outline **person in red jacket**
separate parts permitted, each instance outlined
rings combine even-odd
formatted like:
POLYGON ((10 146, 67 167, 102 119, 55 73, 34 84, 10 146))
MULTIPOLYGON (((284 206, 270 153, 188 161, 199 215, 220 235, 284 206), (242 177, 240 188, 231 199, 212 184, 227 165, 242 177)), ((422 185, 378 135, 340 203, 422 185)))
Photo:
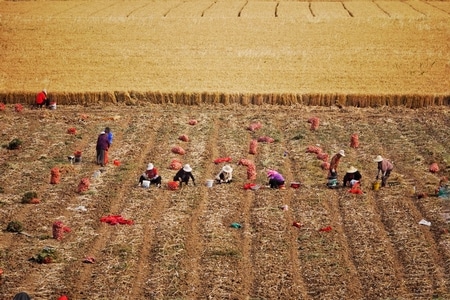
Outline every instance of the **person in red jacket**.
POLYGON ((144 180, 146 180, 150 181, 150 184, 153 184, 157 186, 157 187, 161 187, 161 183, 162 179, 158 172, 157 167, 156 169, 152 163, 148 163, 146 171, 140 176, 139 182, 139 186, 141 186, 144 180))
POLYGON ((41 108, 45 105, 47 108, 49 105, 49 100, 47 96, 47 92, 46 89, 44 89, 36 95, 35 101, 35 105, 40 108, 41 108))

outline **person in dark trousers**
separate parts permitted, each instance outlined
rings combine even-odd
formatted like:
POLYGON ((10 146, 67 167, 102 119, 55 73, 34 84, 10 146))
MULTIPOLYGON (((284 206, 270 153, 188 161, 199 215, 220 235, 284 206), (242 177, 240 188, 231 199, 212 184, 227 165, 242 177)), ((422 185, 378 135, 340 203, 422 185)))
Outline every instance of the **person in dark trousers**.
POLYGON ((47 96, 47 92, 46 89, 43 89, 42 91, 37 94, 36 93, 35 102, 35 107, 40 108, 41 108, 45 105, 47 108, 50 104, 50 101, 47 96))
POLYGON ((180 182, 180 188, 182 185, 182 183, 188 184, 189 179, 192 179, 192 181, 195 187, 195 179, 192 173, 192 169, 189 164, 185 164, 182 169, 179 170, 176 174, 173 179, 173 181, 177 181, 180 182))
POLYGON ((267 175, 267 176, 269 180, 269 184, 270 188, 274 189, 278 189, 286 187, 285 186, 285 180, 283 176, 278 172, 274 170, 268 170, 267 175))
POLYGON ((230 165, 226 165, 224 166, 223 166, 220 172, 216 175, 215 179, 217 184, 226 183, 231 183, 232 181, 232 174, 233 170, 231 166, 230 165))
POLYGON ((14 297, 13 300, 31 300, 31 297, 25 292, 19 292, 21 293, 17 293, 14 297))
POLYGON ((354 184, 359 182, 359 184, 362 177, 361 173, 355 167, 351 166, 346 172, 346 173, 343 180, 343 186, 347 186, 352 187, 354 184))
POLYGON ((144 180, 146 180, 150 181, 150 184, 154 184, 155 185, 159 188, 161 187, 161 183, 162 179, 158 172, 157 167, 156 169, 152 163, 148 163, 146 171, 140 176, 139 182, 139 186, 141 186, 144 180))
POLYGON ((378 165, 377 170, 378 168, 377 173, 376 180, 378 180, 381 173, 381 178, 382 182, 381 187, 385 187, 387 183, 387 179, 389 178, 390 174, 393 169, 393 164, 389 160, 385 159, 380 155, 378 155, 374 160, 378 165))
POLYGON ((97 156, 97 165, 101 165, 103 168, 105 165, 105 150, 106 152, 109 148, 109 143, 107 133, 106 135, 105 131, 102 131, 98 137, 97 142, 96 148, 97 156))

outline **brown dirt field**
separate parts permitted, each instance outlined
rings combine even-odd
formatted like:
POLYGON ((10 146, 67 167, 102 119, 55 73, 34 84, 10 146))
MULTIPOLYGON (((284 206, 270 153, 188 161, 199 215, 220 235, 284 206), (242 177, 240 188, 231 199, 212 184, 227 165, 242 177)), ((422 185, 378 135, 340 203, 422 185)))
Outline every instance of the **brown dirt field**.
POLYGON ((55 110, 25 110, 20 113, 14 112, 13 105, 8 105, 0 115, 1 145, 7 145, 14 137, 24 141, 20 150, 9 150, 3 147, 0 153, 1 186, 0 217, 0 267, 3 271, 0 281, 1 299, 11 299, 16 292, 24 289, 38 299, 54 299, 63 292, 73 299, 196 299, 200 298, 223 299, 447 299, 450 295, 450 246, 449 224, 443 213, 450 213, 450 201, 432 196, 441 176, 449 176, 449 150, 450 110, 446 106, 413 110, 399 107, 374 109, 300 106, 283 107, 268 105, 246 108, 239 105, 219 106, 186 106, 164 105, 130 106, 60 106, 55 110), (363 175, 363 195, 351 195, 347 188, 332 190, 325 187, 326 171, 322 171, 316 155, 305 152, 307 146, 318 144, 330 155, 342 148, 348 153, 339 166, 340 177, 349 165, 355 165, 363 175), (257 168, 257 183, 264 185, 266 169, 275 168, 286 176, 287 182, 301 181, 301 189, 245 191, 242 187, 247 180, 245 167, 236 165, 240 158, 253 159, 257 168), (122 161, 119 167, 109 164, 97 179, 92 176, 98 168, 94 162, 96 136, 104 126, 111 126, 115 136, 109 157, 122 161), (168 167, 174 157, 194 166, 197 185, 170 192, 166 186, 175 172, 168 167), (377 169, 372 160, 378 153, 393 160, 396 167, 389 180, 397 184, 376 192, 370 188, 377 169), (222 166, 213 163, 214 158, 232 156, 234 183, 207 188, 204 182, 216 174, 222 166), (136 187, 138 178, 150 161, 158 167, 163 178, 163 189, 136 187), (56 247, 60 258, 52 264, 38 264, 28 260, 46 246, 56 247), (60 241, 52 239, 52 222, 61 220, 73 230, 60 241), (99 220, 107 214, 119 214, 134 221, 134 225, 107 225, 99 220), (260 136, 272 136, 276 141, 271 144, 259 143, 257 155, 248 155, 249 142, 260 136), (37 191, 41 204, 21 204, 21 199, 26 191, 37 191), (26 235, 6 232, 9 221, 21 221, 26 235), (51 167, 63 169, 61 182, 55 185, 49 184, 51 167), (76 150, 83 150, 83 163, 71 165, 66 157, 76 150), (91 179, 90 190, 80 194, 75 190, 82 177, 91 179), (315 115, 321 120, 318 130, 312 132, 307 120, 315 115), (359 134, 360 148, 350 148, 350 135, 355 132, 359 134), (264 126, 253 134, 245 128, 256 120, 264 126), (170 153, 175 144, 187 150, 183 157, 170 153), (437 161, 441 170, 436 174, 429 173, 428 166, 437 161), (415 185, 417 192, 430 194, 428 198, 419 199, 411 192, 415 185), (86 256, 96 257, 96 264, 82 263, 86 256), (178 141, 180 134, 189 135, 190 142, 178 141), (244 225, 241 229, 230 228, 232 221, 244 225), (418 225, 421 218, 431 222, 431 226, 418 225), (300 229, 291 226, 295 220, 305 225, 300 229), (76 136, 66 133, 71 126, 77 129, 76 136), (332 226, 332 232, 319 232, 325 226, 332 226), (200 122, 194 126, 187 124, 193 117, 200 122), (288 212, 278 209, 283 204, 288 204, 288 212), (81 205, 87 208, 86 212, 74 210, 81 205))
POLYGON ((36 300, 56 299, 64 293, 72 299, 450 299, 450 201, 433 195, 441 177, 450 175, 450 39, 450 1, 442 1, 180 1, 0 1, 0 101, 7 105, 0 115, 0 271, 0 300, 10 300, 18 291, 26 291, 36 300), (347 187, 335 190, 325 188, 326 176, 315 154, 304 152, 310 145, 318 145, 331 156, 341 148, 347 152, 339 167, 340 179, 349 165, 357 167, 363 175, 362 195, 349 194, 347 187), (111 127, 115 138, 108 157, 120 160, 120 167, 109 163, 96 178, 95 143, 99 132, 107 126, 111 127), (168 167, 174 157, 193 166, 197 183, 172 192, 166 186, 176 172, 168 167), (289 182, 301 181, 301 188, 244 190, 244 184, 252 182, 264 185, 268 168, 278 169, 289 182), (392 160, 396 166, 390 178, 392 185, 375 192, 371 188, 377 170, 372 158, 379 154, 392 160), (215 158, 230 156, 234 170, 233 184, 205 187, 206 180, 213 178, 224 164, 213 164, 215 158), (136 183, 148 162, 154 162, 164 180, 162 189, 137 187, 136 183), (31 110, 27 104, 33 103, 36 92, 46 87, 58 105, 56 110, 31 110), (57 250, 58 258, 48 265, 29 260, 47 245, 57 250), (115 213, 134 221, 133 225, 110 225, 100 222, 101 217, 115 213), (52 223, 59 220, 72 229, 60 242, 52 238, 52 223), (236 164, 243 157, 256 164, 257 180, 248 181, 246 168, 236 164), (275 139, 275 143, 259 143, 257 155, 248 154, 250 141, 266 135, 275 139), (37 192, 40 204, 22 204, 21 199, 27 191, 37 192), (71 165, 66 157, 78 150, 83 152, 83 162, 71 165), (61 171, 61 183, 50 184, 50 170, 57 166, 61 171), (12 220, 23 224, 23 235, 5 230, 12 220), (79 193, 75 190, 83 177, 92 182, 88 191, 79 193), (23 142, 20 149, 9 151, 6 147, 15 137, 23 142), (319 129, 311 132, 308 118, 320 117, 319 129), (361 147, 350 148, 350 136, 358 132, 361 147), (182 156, 170 152, 173 146, 183 146, 187 153, 182 156), (252 133, 245 128, 258 120, 263 127, 252 133), (441 169, 437 174, 429 173, 429 165, 435 161, 441 169), (82 262, 87 255, 96 258, 94 265, 82 262), (23 112, 14 112, 15 103, 25 104, 23 112), (182 133, 190 137, 189 143, 177 139, 182 133), (431 226, 419 225, 422 218, 431 222, 431 226), (243 226, 239 229, 229 227, 234 221, 243 226), (74 136, 66 131, 71 127, 78 129, 74 136), (194 126, 187 124, 191 118, 200 121, 194 126), (300 229, 292 226, 294 221, 304 224, 300 229), (319 231, 330 225, 331 232, 319 231), (420 192, 430 196, 419 199, 420 192))

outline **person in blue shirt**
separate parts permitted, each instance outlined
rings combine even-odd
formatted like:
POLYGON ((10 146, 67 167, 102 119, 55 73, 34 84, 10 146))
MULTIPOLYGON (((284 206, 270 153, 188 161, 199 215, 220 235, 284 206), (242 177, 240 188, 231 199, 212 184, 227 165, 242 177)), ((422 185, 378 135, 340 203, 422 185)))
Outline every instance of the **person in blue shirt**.
POLYGON ((113 133, 112 133, 110 128, 108 127, 106 127, 104 131, 107 136, 107 137, 109 144, 108 148, 105 152, 105 163, 106 165, 109 161, 108 152, 110 147, 111 147, 113 139, 113 133))

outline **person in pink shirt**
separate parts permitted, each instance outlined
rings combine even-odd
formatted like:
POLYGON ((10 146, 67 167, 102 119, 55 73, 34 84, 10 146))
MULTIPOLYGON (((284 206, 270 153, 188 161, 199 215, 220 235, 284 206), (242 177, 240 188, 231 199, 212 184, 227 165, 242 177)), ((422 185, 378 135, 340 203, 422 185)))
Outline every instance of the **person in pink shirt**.
POLYGON ((284 177, 281 174, 274 170, 268 170, 267 175, 267 176, 269 179, 269 184, 270 188, 272 188, 276 189, 284 187, 285 181, 284 177))
POLYGON ((374 160, 374 162, 377 162, 378 166, 376 180, 378 180, 381 172, 381 178, 382 182, 381 186, 384 187, 386 186, 387 180, 390 175, 390 174, 393 169, 393 164, 389 160, 385 159, 380 155, 378 155, 374 160))

